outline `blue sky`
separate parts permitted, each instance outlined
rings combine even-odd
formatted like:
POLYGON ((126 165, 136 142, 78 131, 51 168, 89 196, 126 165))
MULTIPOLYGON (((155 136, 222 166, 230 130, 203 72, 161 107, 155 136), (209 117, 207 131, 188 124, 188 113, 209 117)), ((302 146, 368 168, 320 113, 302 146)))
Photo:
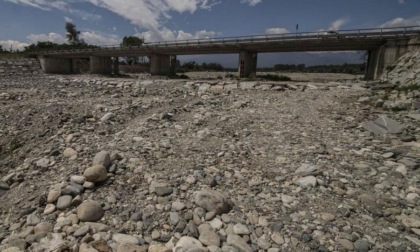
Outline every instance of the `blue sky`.
POLYGON ((150 41, 234 36, 271 33, 294 32, 297 24, 299 24, 299 31, 310 31, 397 26, 420 25, 420 0, 69 0, 65 1, 55 0, 0 0, 0 43, 5 48, 22 49, 25 45, 39 41, 65 42, 65 20, 73 22, 81 32, 81 36, 87 43, 102 45, 119 44, 123 36, 130 35, 136 35, 150 41))

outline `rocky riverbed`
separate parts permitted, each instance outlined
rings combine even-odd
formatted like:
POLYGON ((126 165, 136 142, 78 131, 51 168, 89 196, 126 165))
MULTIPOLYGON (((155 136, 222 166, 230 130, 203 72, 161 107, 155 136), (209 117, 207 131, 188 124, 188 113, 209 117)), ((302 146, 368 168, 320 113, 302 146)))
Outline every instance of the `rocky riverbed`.
POLYGON ((96 76, 41 76, 30 78, 0 78, 0 251, 76 251, 87 252, 124 251, 271 251, 420 251, 419 165, 420 159, 420 128, 416 111, 386 111, 369 102, 373 94, 365 82, 239 82, 235 80, 218 80, 108 79, 96 76), (380 116, 385 124, 384 131, 377 135, 365 123, 374 122, 380 116))

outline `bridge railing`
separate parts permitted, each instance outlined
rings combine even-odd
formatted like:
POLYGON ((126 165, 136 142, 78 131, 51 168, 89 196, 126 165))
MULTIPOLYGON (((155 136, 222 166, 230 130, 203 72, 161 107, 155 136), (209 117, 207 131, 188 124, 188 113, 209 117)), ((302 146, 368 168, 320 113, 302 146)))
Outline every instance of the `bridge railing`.
POLYGON ((416 35, 420 34, 420 26, 408 26, 406 27, 384 28, 354 29, 352 30, 337 30, 339 31, 324 30, 313 32, 285 33, 281 34, 252 35, 248 36, 227 37, 215 38, 209 38, 186 40, 148 42, 138 46, 127 46, 113 45, 103 46, 96 48, 77 49, 65 50, 41 51, 40 54, 91 52, 97 51, 124 50, 130 50, 138 48, 148 49, 153 48, 189 46, 214 45, 239 44, 244 43, 256 43, 298 41, 303 40, 308 41, 308 40, 356 38, 361 39, 378 38, 403 37, 416 35))

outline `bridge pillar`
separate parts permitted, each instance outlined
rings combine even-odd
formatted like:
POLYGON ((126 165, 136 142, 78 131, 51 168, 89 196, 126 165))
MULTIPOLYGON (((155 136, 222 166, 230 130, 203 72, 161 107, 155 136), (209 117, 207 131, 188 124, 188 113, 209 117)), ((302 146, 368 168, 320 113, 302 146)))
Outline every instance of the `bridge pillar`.
POLYGON ((42 68, 45 73, 52 74, 69 74, 73 73, 73 61, 72 59, 54 58, 40 58, 40 63, 42 68))
POLYGON ((367 67, 365 73, 365 79, 368 80, 374 80, 378 78, 377 74, 378 72, 380 58, 382 47, 376 48, 378 49, 368 51, 368 58, 367 67))
POLYGON ((150 73, 153 75, 167 76, 175 73, 176 60, 176 56, 155 54, 151 56, 150 63, 150 73))
POLYGON ((113 67, 112 65, 113 70, 112 68, 113 71, 112 71, 114 75, 120 74, 119 73, 119 59, 118 57, 114 57, 112 60, 113 62, 113 67))
POLYGON ((257 67, 257 53, 250 52, 246 51, 241 51, 239 57, 239 65, 238 69, 239 77, 242 78, 246 78, 251 76, 256 73, 257 67))
POLYGON ((112 74, 112 61, 111 57, 105 57, 91 56, 90 59, 90 72, 93 74, 112 74))

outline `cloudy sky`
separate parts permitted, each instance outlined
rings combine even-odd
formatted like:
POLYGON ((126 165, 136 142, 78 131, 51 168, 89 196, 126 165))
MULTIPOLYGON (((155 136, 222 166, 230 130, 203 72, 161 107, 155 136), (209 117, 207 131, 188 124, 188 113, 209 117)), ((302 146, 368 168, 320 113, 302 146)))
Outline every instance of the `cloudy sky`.
POLYGON ((312 31, 397 26, 420 25, 420 0, 65 0, 0 0, 0 43, 5 48, 21 49, 28 44, 40 41, 65 42, 65 21, 72 21, 81 32, 81 37, 88 43, 100 45, 112 45, 120 43, 124 35, 136 35, 150 41, 235 36, 257 34, 295 32, 296 24, 299 24, 299 31, 312 31))

